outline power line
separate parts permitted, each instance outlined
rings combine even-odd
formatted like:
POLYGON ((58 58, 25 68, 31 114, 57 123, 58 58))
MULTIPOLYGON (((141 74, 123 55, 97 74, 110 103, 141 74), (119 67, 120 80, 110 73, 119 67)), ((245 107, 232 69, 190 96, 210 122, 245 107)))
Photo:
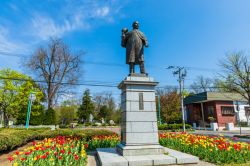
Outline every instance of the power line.
MULTIPOLYGON (((78 85, 93 86, 99 86, 106 87, 110 87, 114 88, 112 87, 117 87, 117 85, 100 84, 82 83, 75 83, 61 82, 62 83, 58 82, 50 82, 50 83, 65 85, 78 85)), ((14 80, 21 81, 28 81, 40 83, 48 83, 45 81, 39 80, 23 79, 18 78, 14 78, 0 77, 0 79, 14 80)))
POLYGON ((0 50, 0 55, 6 56, 19 57, 23 58, 27 58, 27 55, 23 54, 16 54, 15 52, 15 54, 8 52, 7 52, 0 50))
MULTIPOLYGON (((65 85, 72 85, 79 86, 83 85, 88 86, 95 86, 106 87, 117 88, 118 84, 114 83, 113 85, 111 82, 93 81, 85 81, 81 83, 74 83, 64 82, 58 83, 60 82, 49 82, 51 83, 65 85)), ((0 79, 7 80, 11 80, 24 81, 28 81, 40 83, 47 83, 46 81, 40 80, 26 79, 16 78, 4 77, 0 77, 0 79)), ((178 87, 179 86, 171 85, 166 85, 164 86, 157 86, 158 89, 177 89, 178 87)), ((216 89, 224 89, 224 87, 215 86, 207 87, 207 88, 216 89)), ((190 87, 186 87, 183 89, 205 89, 201 87, 195 87, 197 88, 192 87, 188 86, 190 87)))
MULTIPOLYGON (((80 63, 88 65, 98 65, 112 67, 123 67, 124 65, 123 63, 107 62, 95 61, 91 61, 87 60, 89 61, 82 60, 84 61, 80 61, 80 63)), ((188 70, 195 70, 199 71, 216 72, 220 70, 213 68, 194 67, 186 66, 187 67, 183 66, 188 70)), ((5 56, 9 56, 23 58, 28 58, 28 55, 26 54, 19 54, 7 52, 0 50, 0 55, 5 56)), ((160 69, 161 67, 156 66, 152 65, 148 65, 146 66, 152 68, 156 68, 160 69)), ((162 68, 164 68, 163 66, 162 68)))

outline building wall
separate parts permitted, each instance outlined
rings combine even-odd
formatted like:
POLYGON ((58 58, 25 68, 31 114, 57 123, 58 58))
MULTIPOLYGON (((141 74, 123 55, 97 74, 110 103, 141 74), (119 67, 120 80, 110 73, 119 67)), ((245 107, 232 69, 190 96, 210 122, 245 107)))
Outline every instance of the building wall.
MULTIPOLYGON (((236 114, 234 115, 222 115, 221 110, 221 106, 230 106, 234 107, 233 101, 211 101, 203 103, 204 115, 204 119, 206 124, 209 124, 210 122, 208 118, 210 116, 208 113, 208 107, 212 107, 214 108, 214 112, 213 116, 216 120, 217 124, 218 122, 219 127, 221 127, 225 126, 226 123, 234 123, 236 126, 237 121, 236 114)), ((186 105, 187 115, 187 122, 191 124, 195 122, 198 126, 202 119, 201 108, 201 104, 199 103, 191 103, 193 104, 188 104, 186 105)))
POLYGON ((242 122, 248 122, 250 121, 250 117, 248 117, 248 120, 245 113, 245 107, 250 106, 245 102, 237 102, 239 103, 235 102, 234 101, 234 105, 235 111, 237 115, 236 118, 237 116, 237 122, 241 121, 242 122), (237 109, 237 104, 239 104, 239 112, 237 109))
POLYGON ((219 127, 222 127, 226 125, 226 123, 234 123, 236 126, 236 114, 234 115, 222 115, 221 108, 221 106, 230 106, 234 107, 233 101, 215 101, 216 112, 217 116, 217 122, 219 127))

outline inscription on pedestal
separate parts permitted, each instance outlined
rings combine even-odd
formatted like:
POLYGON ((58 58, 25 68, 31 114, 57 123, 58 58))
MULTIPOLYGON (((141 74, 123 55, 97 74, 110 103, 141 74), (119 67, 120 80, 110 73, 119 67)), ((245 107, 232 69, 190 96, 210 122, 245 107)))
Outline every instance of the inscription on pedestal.
POLYGON ((144 108, 143 95, 143 93, 139 93, 139 110, 143 110, 144 108))

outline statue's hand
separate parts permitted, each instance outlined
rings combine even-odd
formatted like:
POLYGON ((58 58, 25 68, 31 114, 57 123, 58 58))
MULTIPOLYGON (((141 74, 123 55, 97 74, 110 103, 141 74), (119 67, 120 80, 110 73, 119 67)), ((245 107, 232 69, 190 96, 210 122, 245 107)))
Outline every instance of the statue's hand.
POLYGON ((146 43, 145 46, 146 47, 150 46, 146 43))

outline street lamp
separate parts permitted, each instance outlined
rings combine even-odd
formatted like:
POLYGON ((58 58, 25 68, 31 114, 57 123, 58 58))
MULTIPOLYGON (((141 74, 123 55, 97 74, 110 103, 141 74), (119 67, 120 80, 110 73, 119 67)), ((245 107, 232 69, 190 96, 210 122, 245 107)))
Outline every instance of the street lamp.
POLYGON ((29 125, 31 110, 32 102, 36 99, 35 92, 30 92, 29 96, 28 107, 27 115, 26 122, 26 129, 28 129, 29 125))

